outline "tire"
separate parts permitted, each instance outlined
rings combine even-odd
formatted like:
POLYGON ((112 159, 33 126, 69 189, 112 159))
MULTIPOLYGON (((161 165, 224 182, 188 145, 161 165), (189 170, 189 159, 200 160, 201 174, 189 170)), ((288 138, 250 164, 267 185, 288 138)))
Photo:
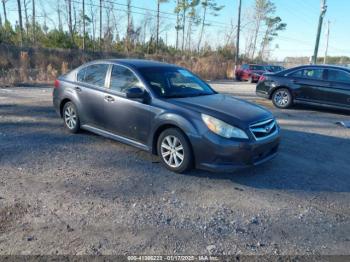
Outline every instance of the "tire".
POLYGON ((193 165, 193 156, 192 149, 188 140, 184 133, 180 130, 176 128, 169 128, 162 132, 159 137, 157 143, 157 151, 162 163, 163 163, 168 170, 178 173, 183 173, 190 170, 193 165))
POLYGON ((68 102, 64 105, 63 110, 63 112, 62 113, 65 127, 72 133, 77 133, 80 129, 80 122, 76 106, 72 102, 68 102))
POLYGON ((272 96, 272 101, 275 107, 283 109, 290 108, 293 104, 293 98, 291 92, 286 88, 280 88, 276 90, 275 90, 272 96))
POLYGON ((255 83, 255 82, 251 76, 248 81, 250 82, 248 83, 253 83, 251 84, 255 83))

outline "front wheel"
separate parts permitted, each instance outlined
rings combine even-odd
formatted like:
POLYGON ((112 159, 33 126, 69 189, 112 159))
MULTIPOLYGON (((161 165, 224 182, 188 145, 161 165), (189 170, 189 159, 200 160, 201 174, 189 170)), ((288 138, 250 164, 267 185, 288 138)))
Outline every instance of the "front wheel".
POLYGON ((275 106, 283 109, 291 107, 293 103, 293 99, 291 94, 289 90, 286 88, 280 88, 275 91, 272 96, 272 101, 275 106))
POLYGON ((193 164, 193 157, 191 148, 187 138, 184 133, 180 130, 176 128, 169 128, 162 132, 158 139, 157 147, 157 151, 160 158, 164 165, 171 171, 178 173, 182 173, 191 169, 193 164))

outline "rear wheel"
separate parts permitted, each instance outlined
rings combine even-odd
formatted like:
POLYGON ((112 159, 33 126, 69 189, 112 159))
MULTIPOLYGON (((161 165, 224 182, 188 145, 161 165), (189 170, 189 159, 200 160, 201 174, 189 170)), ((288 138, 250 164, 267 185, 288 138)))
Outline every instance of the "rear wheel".
POLYGON ((169 128, 162 132, 158 139, 157 147, 157 151, 160 158, 164 165, 170 170, 178 173, 182 173, 191 169, 193 164, 193 157, 191 148, 187 138, 183 132, 176 128, 169 128))
POLYGON ((272 101, 275 106, 279 108, 287 108, 291 107, 293 103, 293 99, 291 94, 289 90, 286 88, 280 88, 275 91, 272 96, 272 101))
POLYGON ((76 133, 79 131, 80 127, 80 123, 79 118, 76 107, 73 102, 68 102, 64 105, 63 110, 63 116, 65 127, 72 133, 76 133))

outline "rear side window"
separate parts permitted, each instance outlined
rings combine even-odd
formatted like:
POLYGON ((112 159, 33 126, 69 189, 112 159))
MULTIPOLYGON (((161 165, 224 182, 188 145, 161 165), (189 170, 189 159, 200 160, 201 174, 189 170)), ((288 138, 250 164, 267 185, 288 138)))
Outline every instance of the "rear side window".
POLYGON ((140 86, 140 82, 133 72, 127 68, 126 68, 122 66, 113 65, 113 68, 111 73, 110 88, 112 90, 113 90, 124 93, 130 88, 137 86, 140 86))
POLYGON ((331 81, 341 82, 348 83, 350 84, 350 73, 344 72, 346 71, 336 70, 328 70, 328 80, 331 81))
POLYGON ((290 76, 295 77, 303 78, 307 79, 322 80, 323 80, 323 74, 324 70, 322 69, 301 69, 303 70, 299 70, 291 74, 290 76))
POLYGON ((84 68, 78 72, 77 77, 77 81, 86 83, 100 87, 104 87, 105 83, 106 75, 108 68, 109 64, 94 64, 96 65, 91 65, 84 68))

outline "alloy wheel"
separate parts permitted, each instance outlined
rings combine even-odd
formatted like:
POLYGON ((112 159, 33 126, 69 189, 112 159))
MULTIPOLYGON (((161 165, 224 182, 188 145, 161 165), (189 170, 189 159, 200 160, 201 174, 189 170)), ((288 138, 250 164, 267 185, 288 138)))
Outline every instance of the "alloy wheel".
POLYGON ((169 135, 165 137, 164 138, 161 143, 161 155, 165 163, 169 166, 173 168, 177 168, 180 167, 184 160, 184 148, 181 142, 177 137, 170 135, 169 135))
POLYGON ((68 128, 70 129, 74 129, 76 127, 77 121, 77 115, 73 106, 69 105, 65 110, 64 115, 65 122, 68 128))
POLYGON ((286 106, 289 103, 290 97, 287 91, 282 90, 278 90, 280 91, 277 91, 274 97, 274 100, 276 104, 282 107, 286 106))

